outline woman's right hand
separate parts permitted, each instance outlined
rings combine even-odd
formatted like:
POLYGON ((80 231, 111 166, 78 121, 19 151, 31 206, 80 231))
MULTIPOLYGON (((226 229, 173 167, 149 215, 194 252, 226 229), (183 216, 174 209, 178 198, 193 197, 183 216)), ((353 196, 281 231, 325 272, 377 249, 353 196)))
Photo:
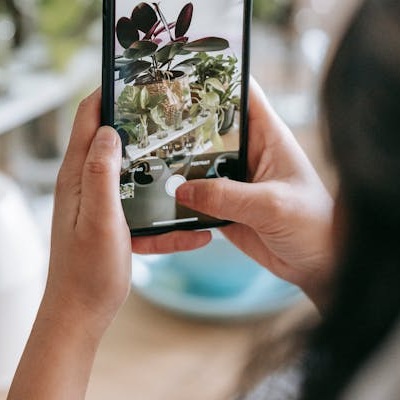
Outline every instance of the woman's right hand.
MULTIPOLYGON (((216 179, 193 180, 182 185, 176 192, 177 201, 187 207, 218 218, 236 222, 221 229, 227 238, 231 240, 235 245, 276 275, 301 287, 318 305, 324 301, 323 296, 326 286, 330 284, 332 277, 333 254, 332 235, 333 200, 322 183, 316 172, 292 134, 270 107, 260 87, 252 79, 250 94, 248 163, 249 183, 238 182, 222 178, 216 179)), ((184 249, 182 245, 187 239, 186 232, 176 232, 151 238, 134 238, 133 250, 140 253, 169 252, 184 249)), ((190 239, 191 248, 197 242, 193 232, 190 239)), ((204 241, 205 233, 201 231, 198 242, 204 241)))

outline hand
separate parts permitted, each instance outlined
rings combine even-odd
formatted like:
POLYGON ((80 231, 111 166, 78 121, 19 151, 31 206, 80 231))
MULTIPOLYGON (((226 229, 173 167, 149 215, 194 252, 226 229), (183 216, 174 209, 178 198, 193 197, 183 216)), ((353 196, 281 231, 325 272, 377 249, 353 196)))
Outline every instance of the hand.
MULTIPOLYGON (((248 167, 250 184, 223 179, 215 179, 191 181, 181 186, 177 191, 177 201, 190 208, 218 218, 236 222, 223 228, 223 233, 239 248, 278 276, 301 287, 315 302, 320 303, 324 288, 331 282, 333 249, 331 233, 333 202, 314 169, 290 131, 272 110, 259 86, 252 79, 250 87, 248 167)), ((133 248, 136 252, 153 252, 160 248, 164 251, 175 251, 174 243, 168 243, 168 235, 162 238, 163 245, 159 243, 157 238, 151 241, 144 239, 133 248)), ((175 233, 175 241, 179 242, 178 235, 184 239, 186 233, 175 233)))
POLYGON ((110 127, 100 127, 100 92, 98 91, 81 103, 75 121, 68 149, 58 177, 56 189, 51 245, 50 266, 45 293, 30 337, 23 355, 8 396, 8 400, 28 398, 44 399, 83 399, 96 350, 102 336, 129 292, 131 269, 131 252, 130 233, 124 217, 119 196, 119 179, 121 163, 121 145, 118 134, 110 127))
POLYGON ((99 128, 100 92, 97 91, 81 103, 75 121, 69 145, 57 180, 52 231, 50 267, 45 299, 58 304, 63 303, 74 310, 89 313, 103 321, 111 320, 127 296, 130 286, 131 264, 130 234, 124 217, 119 195, 119 178, 121 163, 121 146, 119 136, 112 128, 106 127, 99 128))

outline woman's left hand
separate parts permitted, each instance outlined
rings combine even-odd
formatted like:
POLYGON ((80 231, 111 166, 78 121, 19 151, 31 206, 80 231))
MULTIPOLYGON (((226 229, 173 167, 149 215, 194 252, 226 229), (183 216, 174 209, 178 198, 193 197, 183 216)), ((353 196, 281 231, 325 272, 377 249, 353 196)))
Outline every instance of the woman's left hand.
POLYGON ((50 266, 44 297, 28 342, 9 393, 8 399, 84 399, 95 353, 102 336, 128 295, 131 275, 131 248, 130 233, 125 220, 119 196, 119 179, 121 163, 121 144, 118 134, 110 127, 100 127, 100 90, 96 92, 80 104, 66 155, 59 174, 56 189, 51 244, 50 266))
POLYGON ((44 299, 45 303, 59 304, 76 312, 90 313, 94 317, 105 323, 111 320, 127 296, 130 287, 131 259, 130 234, 123 213, 119 196, 119 179, 121 164, 121 146, 118 134, 110 127, 100 127, 100 91, 96 92, 80 103, 69 144, 58 178, 56 186, 52 232, 50 265, 48 281, 44 299))

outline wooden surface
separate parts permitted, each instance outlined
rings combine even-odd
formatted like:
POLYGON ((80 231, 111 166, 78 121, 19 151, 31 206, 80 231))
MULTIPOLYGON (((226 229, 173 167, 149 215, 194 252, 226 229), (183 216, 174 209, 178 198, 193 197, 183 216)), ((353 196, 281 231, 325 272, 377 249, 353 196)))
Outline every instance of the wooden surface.
POLYGON ((104 339, 96 361, 94 371, 88 393, 88 400, 110 399, 111 395, 119 399, 133 398, 150 400, 167 399, 181 400, 188 399, 222 399, 228 394, 233 385, 241 365, 241 360, 248 345, 249 325, 233 326, 226 326, 206 323, 175 316, 150 305, 133 294, 104 339))
MULTIPOLYGON (((214 323, 177 316, 152 305, 132 293, 127 302, 104 337, 97 355, 86 399, 91 400, 127 399, 152 400, 229 400, 239 378, 249 350, 254 343, 256 324, 251 321, 239 323, 214 323)), ((291 319, 298 319, 299 314, 291 309, 278 315, 266 317, 262 329, 282 331, 282 326, 290 326, 291 319)), ((4 391, 0 396, 1 400, 7 398, 4 391)))

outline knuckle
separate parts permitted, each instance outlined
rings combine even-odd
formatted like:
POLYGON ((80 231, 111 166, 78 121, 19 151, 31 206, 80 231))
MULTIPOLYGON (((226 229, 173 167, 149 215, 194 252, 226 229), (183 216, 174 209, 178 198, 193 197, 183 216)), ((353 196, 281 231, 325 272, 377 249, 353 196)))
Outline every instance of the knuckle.
POLYGON ((91 174, 96 175, 103 175, 108 173, 109 169, 109 165, 107 161, 105 159, 101 158, 97 158, 93 160, 88 160, 86 164, 87 171, 91 174))
POLYGON ((89 107, 92 102, 92 100, 90 96, 89 96, 80 101, 79 105, 78 106, 78 111, 81 112, 85 110, 89 107))
POLYGON ((225 178, 211 181, 206 191, 205 196, 205 202, 207 205, 207 209, 217 217, 221 217, 225 203, 226 197, 226 187, 227 183, 225 178))

